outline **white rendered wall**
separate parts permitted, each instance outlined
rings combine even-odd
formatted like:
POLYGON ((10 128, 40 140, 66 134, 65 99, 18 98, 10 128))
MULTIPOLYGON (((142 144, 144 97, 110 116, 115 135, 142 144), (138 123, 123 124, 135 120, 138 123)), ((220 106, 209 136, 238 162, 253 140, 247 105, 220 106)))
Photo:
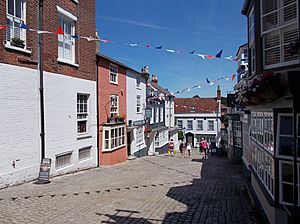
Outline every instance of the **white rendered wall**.
POLYGON ((85 168, 94 167, 97 165, 97 121, 96 98, 96 82, 87 80, 79 79, 51 73, 45 73, 45 114, 46 146, 46 157, 52 158, 51 176, 74 171, 85 168), (77 93, 89 94, 88 105, 88 134, 83 136, 77 134, 77 93), (64 168, 56 169, 55 166, 55 160, 56 156, 68 152, 72 152, 72 163, 64 168), (79 161, 78 156, 79 149, 86 147, 91 147, 91 155, 89 159, 81 161, 79 161))
MULTIPOLYGON (((96 82, 78 79, 61 75, 46 73, 44 73, 45 101, 45 123, 46 145, 46 157, 52 158, 51 175, 56 175, 61 173, 72 172, 82 168, 92 167, 97 165, 96 122, 96 82), (85 93, 90 94, 89 103, 89 138, 77 140, 77 93, 85 93), (55 170, 55 155, 64 153, 69 151, 73 151, 72 165, 59 170, 55 170), (91 146, 91 158, 89 160, 78 162, 78 149, 82 148, 87 146, 91 146)), ((5 186, 35 179, 38 175, 41 157, 40 148, 40 123, 39 90, 39 74, 36 70, 4 64, 0 64, 0 126, 0 189, 5 186), (15 160, 15 169, 12 165, 15 160)))
POLYGON ((13 184, 19 183, 36 178, 39 170, 40 158, 40 140, 39 136, 40 132, 39 113, 39 88, 38 75, 37 71, 25 68, 3 64, 0 64, 0 148, 0 188, 13 184), (15 162, 15 168, 12 166, 14 160, 15 162))

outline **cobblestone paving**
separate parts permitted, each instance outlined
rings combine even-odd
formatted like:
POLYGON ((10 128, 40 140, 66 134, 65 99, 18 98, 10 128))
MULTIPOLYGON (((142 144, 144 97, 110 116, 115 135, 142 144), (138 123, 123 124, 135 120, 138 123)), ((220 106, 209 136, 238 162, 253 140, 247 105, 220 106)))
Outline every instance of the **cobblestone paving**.
POLYGON ((171 157, 167 155, 141 158, 111 167, 102 167, 51 179, 51 183, 46 185, 37 185, 29 183, 0 190, 0 223, 120 223, 205 223, 209 224, 216 223, 257 223, 251 205, 246 192, 240 166, 234 165, 223 158, 212 157, 207 160, 202 160, 198 153, 194 152, 192 158, 182 158, 178 155, 171 157))

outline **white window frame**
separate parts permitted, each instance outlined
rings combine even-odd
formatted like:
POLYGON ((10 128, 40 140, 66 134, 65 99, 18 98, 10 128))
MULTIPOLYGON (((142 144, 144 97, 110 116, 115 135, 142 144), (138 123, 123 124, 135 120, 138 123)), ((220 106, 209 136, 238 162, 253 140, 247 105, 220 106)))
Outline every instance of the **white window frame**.
MULTIPOLYGON (((279 153, 279 147, 280 141, 280 137, 289 137, 293 138, 293 131, 292 129, 292 134, 290 135, 280 134, 280 118, 283 117, 287 116, 288 117, 293 117, 292 113, 278 113, 277 120, 277 127, 276 140, 277 138, 276 143, 276 157, 278 158, 287 159, 291 159, 293 158, 292 154, 291 156, 281 155, 279 153)), ((298 159, 299 161, 299 158, 298 159)))
POLYGON ((109 66, 109 82, 113 84, 118 84, 118 66, 111 64, 109 66))
POLYGON ((141 79, 142 78, 138 77, 136 79, 136 87, 137 89, 141 89, 141 79))
POLYGON ((153 106, 151 109, 151 115, 150 124, 154 124, 154 112, 155 108, 153 106))
POLYGON ((242 127, 241 121, 233 121, 233 130, 235 138, 235 143, 234 141, 235 146, 240 147, 242 147, 242 132, 241 125, 242 127))
POLYGON ((299 57, 293 60, 288 61, 284 61, 284 46, 286 46, 290 44, 291 43, 283 43, 283 30, 285 29, 294 28, 298 29, 298 40, 299 38, 299 23, 298 25, 299 18, 299 14, 298 9, 299 5, 297 0, 296 1, 285 6, 283 6, 283 0, 277 0, 277 8, 274 10, 265 14, 263 14, 263 2, 265 1, 260 1, 261 13, 261 28, 260 26, 261 32, 261 37, 263 41, 263 50, 262 48, 263 56, 263 65, 264 69, 277 68, 275 67, 286 66, 296 64, 298 64, 300 59, 299 57), (279 46, 280 55, 280 59, 279 63, 274 64, 266 65, 265 52, 267 50, 275 49, 278 48, 279 46), (296 4, 296 10, 297 16, 293 21, 286 23, 283 22, 283 9, 293 5, 296 4), (274 46, 267 49, 265 47, 265 43, 264 39, 267 34, 271 34, 277 32, 278 30, 279 40, 279 45, 274 46), (277 27, 268 29, 270 30, 264 30, 264 25, 263 20, 266 16, 274 14, 275 13, 276 13, 277 19, 277 27))
POLYGON ((78 136, 83 135, 85 135, 89 133, 89 99, 90 95, 88 94, 81 93, 77 93, 77 134, 78 136), (81 122, 86 122, 86 132, 79 132, 78 127, 79 127, 78 123, 81 122), (85 99, 86 96, 86 102, 81 102, 82 100, 84 101, 85 99), (81 105, 83 108, 83 110, 81 110, 81 105), (81 100, 80 97, 83 97, 81 100), (85 108, 85 104, 86 106, 86 111, 85 108))
POLYGON ((177 120, 177 124, 178 128, 181 128, 182 130, 183 126, 183 120, 177 120), (180 122, 181 124, 182 125, 179 124, 180 122))
POLYGON ((163 122, 163 118, 164 112, 163 107, 160 107, 160 122, 163 122))
POLYGON ((144 126, 139 126, 141 127, 137 127, 136 130, 136 146, 139 146, 144 144, 144 126))
POLYGON ((19 38, 24 41, 25 49, 26 47, 26 29, 20 29, 20 25, 23 23, 26 24, 26 0, 23 0, 22 6, 23 8, 23 10, 21 9, 21 13, 21 17, 17 17, 16 14, 16 0, 12 0, 14 1, 14 15, 8 13, 8 0, 6 0, 6 18, 7 26, 14 26, 12 27, 7 28, 6 35, 6 43, 8 46, 12 46, 10 42, 11 39, 15 37, 18 37, 18 35, 15 35, 15 32, 19 32, 19 38), (15 22, 19 23, 19 26, 15 26, 15 22), (9 19, 10 23, 8 23, 8 21, 9 19))
POLYGON ((193 130, 193 120, 187 120, 187 130, 193 130), (189 128, 189 121, 191 125, 190 126, 189 128))
POLYGON ((204 124, 203 120, 197 120, 197 130, 203 131, 204 130, 203 127, 203 122, 204 124), (201 125, 200 126, 200 124, 201 124, 201 125))
POLYGON ((255 22, 254 7, 253 7, 250 12, 249 17, 248 28, 249 26, 249 47, 251 55, 250 54, 251 60, 251 73, 252 75, 255 74, 256 70, 255 50, 255 22), (253 32, 253 36, 252 37, 251 32, 253 32))
POLYGON ((123 147, 126 146, 126 134, 125 125, 116 125, 112 126, 104 126, 103 129, 103 144, 102 151, 104 152, 113 151, 115 150, 123 147), (108 130, 108 138, 106 138, 106 134, 108 130), (116 134, 117 132, 117 136, 116 134))
POLYGON ((58 59, 56 59, 60 62, 67 63, 69 64, 79 66, 74 62, 76 61, 75 54, 76 49, 75 44, 75 39, 71 37, 71 35, 75 35, 76 30, 75 32, 76 27, 77 17, 72 14, 69 12, 58 6, 57 5, 57 9, 59 14, 59 20, 61 20, 63 24, 59 24, 62 28, 65 34, 66 35, 58 35, 58 59), (66 43, 70 45, 71 53, 71 58, 67 58, 65 55, 65 45, 66 43), (65 26, 68 22, 69 23, 71 27, 71 32, 69 35, 67 32, 65 26), (63 45, 60 49, 59 43, 62 42, 63 45))
POLYGON ((215 127, 214 129, 214 120, 208 120, 207 123, 207 131, 214 131, 215 127), (210 129, 210 124, 209 126, 210 122, 212 122, 212 129, 210 129))
POLYGON ((163 146, 168 143, 168 130, 162 130, 164 131, 157 132, 157 134, 155 136, 155 147, 158 148, 162 147, 163 146))
POLYGON ((119 98, 117 94, 111 94, 110 97, 109 106, 110 104, 110 117, 113 117, 119 114, 119 98), (116 99, 116 106, 114 103, 114 99, 116 99), (112 111, 112 109, 117 109, 114 111, 112 111))
POLYGON ((155 116, 155 123, 159 123, 159 107, 156 107, 155 111, 156 109, 155 113, 156 111, 155 116))
POLYGON ((142 113, 141 100, 141 95, 137 95, 137 108, 136 106, 137 110, 137 113, 142 113))

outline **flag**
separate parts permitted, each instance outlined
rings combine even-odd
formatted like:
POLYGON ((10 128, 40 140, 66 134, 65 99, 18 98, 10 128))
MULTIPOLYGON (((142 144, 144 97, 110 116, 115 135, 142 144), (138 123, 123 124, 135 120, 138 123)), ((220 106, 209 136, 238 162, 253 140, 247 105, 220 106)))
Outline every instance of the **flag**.
POLYGON ((205 56, 209 59, 214 59, 216 57, 212 56, 205 56))
POLYGON ((226 77, 226 81, 227 81, 231 78, 228 77, 226 77))
POLYGON ((112 41, 109 40, 101 39, 99 40, 104 43, 108 43, 112 41))
POLYGON ((205 56, 201 54, 196 54, 203 59, 205 59, 205 56))
POLYGON ((155 49, 162 49, 162 46, 157 46, 159 47, 155 47, 155 49))
POLYGON ((39 34, 50 34, 52 33, 48 31, 44 31, 39 30, 35 31, 39 34))
POLYGON ((175 51, 171 49, 166 49, 167 53, 168 52, 174 53, 175 51))
POLYGON ((55 33, 55 34, 60 35, 64 35, 64 34, 63 30, 61 26, 59 26, 56 32, 55 33))
POLYGON ((149 48, 152 46, 148 44, 144 47, 149 48))
POLYGON ((2 30, 8 28, 8 26, 1 26, 0 24, 0 30, 2 30))
POLYGON ((28 26, 24 23, 23 22, 20 26, 21 29, 28 29, 28 26))
POLYGON ((195 50, 191 51, 193 52, 189 52, 189 54, 194 54, 195 52, 195 50))
POLYGON ((206 79, 207 83, 210 83, 209 79, 207 77, 206 79))
POLYGON ((222 58, 221 57, 223 50, 223 49, 214 57, 218 58, 222 58))
POLYGON ((232 80, 233 82, 235 78, 235 74, 233 74, 232 76, 232 80))
MULTIPOLYGON (((75 39, 80 39, 80 36, 76 34, 71 36, 71 37, 75 39)), ((101 40, 100 39, 100 41, 101 41, 101 40)))

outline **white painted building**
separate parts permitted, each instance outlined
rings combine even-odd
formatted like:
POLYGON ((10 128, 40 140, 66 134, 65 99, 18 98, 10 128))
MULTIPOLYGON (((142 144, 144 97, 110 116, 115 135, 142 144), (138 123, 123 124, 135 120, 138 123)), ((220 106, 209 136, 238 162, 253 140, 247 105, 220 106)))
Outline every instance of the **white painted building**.
POLYGON ((148 154, 147 151, 147 147, 145 141, 144 131, 145 127, 145 122, 144 115, 145 117, 146 99, 146 87, 147 77, 143 74, 142 74, 129 68, 128 67, 126 77, 126 86, 127 94, 126 92, 127 101, 126 99, 127 105, 127 122, 128 126, 127 133, 127 142, 128 156, 135 156, 140 157, 148 154))
MULTIPOLYGON (((97 166, 97 147, 96 90, 96 82, 53 73, 44 72, 45 121, 45 158, 52 158, 52 163, 50 175, 53 176, 78 170, 97 166), (86 96, 87 107, 85 120, 87 129, 85 133, 78 134, 78 122, 83 122, 78 117, 77 107, 86 107, 80 104, 80 96, 86 96)), ((39 86, 39 74, 37 70, 11 65, 0 63, 0 97, 1 101, 0 108, 0 147, 1 151, 0 164, 0 188, 10 185, 36 179, 38 176, 41 157, 40 134, 40 109, 39 86)))
POLYGON ((220 141, 221 135, 221 100, 221 93, 218 88, 217 95, 217 100, 210 98, 202 98, 198 97, 188 98, 175 98, 175 113, 176 123, 179 129, 183 131, 185 136, 185 141, 188 143, 192 143, 193 147, 198 147, 201 140, 201 138, 206 138, 210 143, 215 142, 218 146, 220 141))

